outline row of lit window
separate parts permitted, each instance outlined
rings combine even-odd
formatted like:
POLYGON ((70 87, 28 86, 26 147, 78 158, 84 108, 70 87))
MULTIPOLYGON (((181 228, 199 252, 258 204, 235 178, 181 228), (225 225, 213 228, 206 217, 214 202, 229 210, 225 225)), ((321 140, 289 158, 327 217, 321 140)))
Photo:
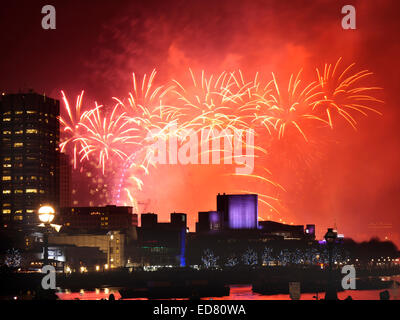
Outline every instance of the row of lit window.
MULTIPOLYGON (((45 191, 41 189, 38 191, 38 189, 27 189, 26 188, 25 193, 36 193, 40 192, 38 193, 44 194, 45 192, 45 191)), ((14 191, 15 194, 21 194, 25 192, 21 189, 17 189, 15 190, 14 191)), ((7 189, 2 191, 3 194, 10 194, 12 193, 11 190, 10 190, 7 189)))
MULTIPOLYGON (((34 110, 27 110, 26 113, 29 114, 35 114, 38 112, 34 110)), ((24 113, 25 112, 21 110, 17 110, 13 112, 18 115, 19 115, 24 113)), ((8 111, 3 113, 3 117, 5 115, 11 115, 12 113, 12 111, 8 111)), ((44 116, 49 116, 49 114, 48 113, 44 113, 44 116)), ((43 112, 39 112, 40 115, 43 115, 43 112)), ((50 114, 51 117, 54 115, 50 114)))
MULTIPOLYGON (((36 129, 27 129, 26 128, 25 133, 30 134, 37 134, 39 131, 36 129)), ((11 135, 12 133, 12 131, 10 130, 3 130, 3 135, 11 135)), ((22 134, 25 132, 22 130, 17 130, 19 131, 14 131, 14 134, 20 135, 18 134, 22 134)))
MULTIPOLYGON (((35 114, 38 112, 34 110, 27 110, 26 113, 29 114, 35 114)), ((16 114, 23 114, 23 111, 19 110, 13 112, 16 114)), ((6 111, 8 112, 4 112, 3 115, 11 115, 12 112, 10 111, 6 111)), ((49 115, 46 112, 45 116, 49 115)), ((39 114, 43 114, 42 112, 39 114)))
MULTIPOLYGON (((34 161, 39 159, 37 157, 27 156, 26 159, 26 161, 34 161)), ((22 161, 23 159, 23 157, 16 157, 15 156, 14 161, 22 161)), ((3 162, 7 162, 12 160, 11 159, 10 157, 5 157, 7 158, 4 158, 3 162)))
MULTIPOLYGON (((11 181, 12 179, 12 177, 10 176, 2 176, 2 180, 5 181, 11 181)), ((38 179, 37 176, 31 176, 26 178, 28 179, 26 180, 30 180, 35 181, 38 179)), ((18 179, 20 180, 24 180, 24 177, 22 176, 18 176, 20 177, 14 177, 17 181, 18 179)))
MULTIPOLYGON (((12 166, 12 164, 8 163, 4 164, 3 163, 3 168, 11 168, 12 166)), ((23 168, 23 164, 21 163, 16 163, 14 167, 17 168, 23 168)), ((54 176, 54 172, 53 171, 49 171, 50 175, 54 176)), ((11 171, 6 171, 4 172, 3 170, 3 174, 6 174, 10 172, 11 171)), ((44 167, 44 164, 42 163, 41 162, 40 167, 44 167)), ((28 166, 29 168, 29 165, 28 166)))
MULTIPOLYGON (((27 180, 43 180, 43 176, 35 177, 37 176, 29 176, 31 177, 26 177, 27 180)), ((6 176, 12 175, 12 171, 10 170, 3 170, 2 173, 5 177, 6 176)), ((15 179, 24 180, 23 176, 22 175, 20 176, 14 175, 15 179)), ((22 163, 21 165, 19 167, 22 167, 22 163)), ((17 167, 19 166, 15 166, 17 167)))
MULTIPOLYGON (((23 216, 20 214, 18 214, 14 216, 13 219, 16 220, 20 221, 23 220, 23 216)), ((8 214, 10 213, 5 213, 4 211, 6 210, 3 210, 3 215, 4 214, 8 214)))
MULTIPOLYGON (((3 118, 3 122, 11 122, 12 119, 10 118, 3 118)), ((40 118, 36 121, 42 122, 40 121, 44 120, 44 122, 49 123, 49 121, 46 117, 46 119, 42 119, 40 118)), ((14 121, 19 121, 22 119, 17 118, 19 119, 15 118, 14 121)))
MULTIPOLYGON (((3 208, 10 208, 11 206, 11 204, 9 203, 3 203, 3 208)), ((34 213, 34 210, 32 209, 26 209, 26 212, 29 213, 34 213)), ((17 210, 15 210, 15 213, 21 213, 24 211, 21 209, 17 210)), ((6 210, 8 209, 4 209, 2 210, 6 210)))

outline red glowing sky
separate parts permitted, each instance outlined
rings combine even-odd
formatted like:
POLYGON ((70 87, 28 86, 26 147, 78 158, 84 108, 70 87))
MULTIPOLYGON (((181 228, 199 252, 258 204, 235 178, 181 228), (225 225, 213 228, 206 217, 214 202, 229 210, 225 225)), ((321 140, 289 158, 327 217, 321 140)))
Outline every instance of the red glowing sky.
MULTIPOLYGON (((359 240, 365 240, 372 236, 387 237, 400 245, 400 202, 399 145, 398 120, 400 113, 397 103, 400 91, 397 71, 399 67, 400 46, 398 40, 400 25, 398 18, 399 6, 398 1, 351 1, 357 11, 357 30, 345 30, 341 29, 341 7, 349 3, 342 1, 191 1, 53 1, 57 14, 57 30, 41 30, 41 8, 46 2, 16 0, 3 5, 0 14, 1 64, 0 90, 8 92, 26 88, 31 88, 57 98, 63 88, 72 98, 84 88, 86 100, 110 104, 112 96, 124 96, 131 88, 131 73, 143 74, 157 68, 159 83, 186 77, 188 68, 207 70, 208 74, 241 69, 248 77, 259 71, 263 77, 269 77, 272 71, 285 81, 291 73, 303 68, 305 77, 313 76, 316 68, 335 61, 340 57, 348 64, 356 61, 358 70, 368 69, 374 72, 371 82, 384 88, 380 97, 386 102, 380 109, 384 116, 372 115, 359 118, 358 132, 340 124, 333 134, 315 138, 318 142, 317 146, 300 145, 305 155, 311 156, 311 166, 301 165, 301 159, 288 169, 285 157, 296 152, 292 144, 284 145, 278 155, 266 165, 274 174, 274 178, 286 188, 287 192, 279 195, 285 208, 281 214, 272 217, 297 224, 315 223, 320 236, 325 229, 336 222, 340 232, 359 240), (392 226, 382 229, 382 224, 392 226)), ((162 220, 167 220, 170 211, 187 212, 192 228, 198 211, 215 209, 217 192, 232 192, 240 187, 258 189, 252 181, 234 182, 218 175, 219 168, 191 167, 170 167, 157 169, 146 179, 143 199, 152 198, 149 210, 159 213, 162 220)), ((268 212, 261 206, 260 215, 266 219, 268 212)))

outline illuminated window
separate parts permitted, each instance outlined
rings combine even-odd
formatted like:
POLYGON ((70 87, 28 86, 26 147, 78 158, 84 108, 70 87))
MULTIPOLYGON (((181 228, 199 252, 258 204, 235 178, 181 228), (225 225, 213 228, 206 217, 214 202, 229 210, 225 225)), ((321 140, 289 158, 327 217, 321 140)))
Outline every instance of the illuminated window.
POLYGON ((22 212, 21 208, 20 210, 16 210, 15 213, 18 214, 18 213, 21 214, 22 212))
POLYGON ((14 220, 21 221, 23 220, 23 217, 20 215, 16 215, 15 217, 14 215, 14 220))
POLYGON ((12 165, 8 163, 9 164, 3 164, 3 167, 7 168, 11 168, 12 166, 12 165))
POLYGON ((38 132, 38 130, 36 129, 27 129, 26 132, 28 134, 37 134, 38 132))
POLYGON ((9 207, 12 205, 9 203, 3 203, 3 207, 9 207))
POLYGON ((42 195, 43 193, 44 195, 45 191, 41 189, 40 192, 42 195))
POLYGON ((6 111, 8 112, 4 112, 3 115, 11 115, 11 111, 6 111))
POLYGON ((13 192, 16 194, 22 194, 23 192, 23 190, 19 189, 17 189, 13 192))
POLYGON ((17 130, 19 131, 15 131, 15 134, 20 135, 18 134, 23 134, 23 130, 17 130))
POLYGON ((3 209, 2 212, 4 214, 10 214, 11 212, 11 210, 9 209, 3 209))
POLYGON ((11 118, 3 118, 3 121, 6 122, 12 121, 11 120, 11 118))
POLYGON ((36 114, 36 111, 32 110, 29 110, 25 113, 30 114, 36 114))
POLYGON ((37 180, 37 177, 36 176, 32 176, 31 175, 30 180, 37 180))
POLYGON ((11 194, 11 190, 3 190, 3 194, 11 194))
POLYGON ((11 180, 11 176, 3 176, 2 179, 4 181, 10 181, 11 180))
POLYGON ((37 189, 26 189, 26 193, 37 193, 37 189))
POLYGON ((15 114, 22 114, 24 112, 22 111, 15 111, 15 114))
POLYGON ((10 135, 13 133, 11 132, 12 131, 7 130, 3 131, 3 134, 6 135, 10 135))
POLYGON ((33 213, 34 211, 35 210, 27 209, 26 212, 29 213, 33 213))
POLYGON ((4 161, 11 161, 11 158, 10 157, 6 157, 5 156, 4 161))
POLYGON ((14 143, 14 147, 23 147, 23 143, 21 142, 16 142, 18 143, 14 143))

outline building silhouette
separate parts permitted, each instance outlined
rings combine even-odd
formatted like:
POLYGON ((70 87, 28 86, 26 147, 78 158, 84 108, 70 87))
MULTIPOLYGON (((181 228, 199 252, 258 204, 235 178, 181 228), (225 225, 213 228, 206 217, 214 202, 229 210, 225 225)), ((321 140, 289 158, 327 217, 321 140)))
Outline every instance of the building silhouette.
POLYGON ((1 227, 10 228, 15 227, 21 229, 38 224, 37 210, 41 205, 48 204, 58 208, 59 204, 59 191, 60 187, 59 178, 59 122, 58 118, 60 110, 59 101, 33 92, 28 93, 8 94, 0 95, 0 130, 1 134, 0 149, 2 172, 0 186, 1 227))

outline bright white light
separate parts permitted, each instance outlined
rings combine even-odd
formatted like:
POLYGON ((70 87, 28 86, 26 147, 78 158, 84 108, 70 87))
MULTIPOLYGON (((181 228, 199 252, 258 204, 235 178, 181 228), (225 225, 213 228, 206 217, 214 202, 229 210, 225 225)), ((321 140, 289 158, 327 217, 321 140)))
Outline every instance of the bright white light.
POLYGON ((53 221, 55 214, 55 209, 50 206, 43 206, 39 208, 38 212, 40 221, 44 223, 50 223, 53 221))

